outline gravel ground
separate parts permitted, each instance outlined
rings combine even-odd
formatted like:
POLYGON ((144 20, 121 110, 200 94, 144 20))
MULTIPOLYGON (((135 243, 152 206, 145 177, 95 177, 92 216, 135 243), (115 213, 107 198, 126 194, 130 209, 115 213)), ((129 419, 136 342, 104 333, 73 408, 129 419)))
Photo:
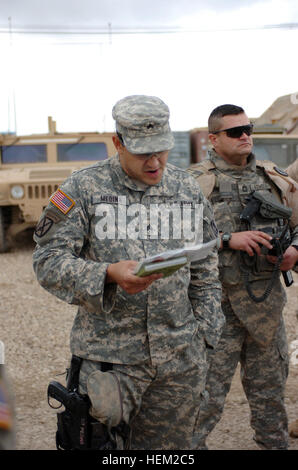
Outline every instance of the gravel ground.
MULTIPOLYGON (((8 253, 1 254, 0 289, 1 294, 0 317, 1 323, 0 338, 5 346, 5 362, 15 396, 17 450, 48 450, 55 449, 56 414, 48 405, 46 395, 47 385, 52 379, 64 382, 64 376, 58 376, 65 372, 69 358, 69 335, 76 309, 54 297, 39 286, 32 269, 32 257, 33 245, 30 233, 8 253)), ((252 431, 249 424, 249 408, 239 380, 239 371, 237 371, 230 390, 222 419, 208 438, 209 449, 218 450, 258 450, 252 438, 252 431)), ((297 299, 298 275, 294 275, 295 284, 288 289, 288 301, 285 311, 285 318, 289 343, 298 339, 298 310, 297 299)), ((298 365, 291 364, 286 393, 286 402, 289 420, 298 419, 298 365)), ((298 439, 290 438, 290 450, 298 450, 298 439)))

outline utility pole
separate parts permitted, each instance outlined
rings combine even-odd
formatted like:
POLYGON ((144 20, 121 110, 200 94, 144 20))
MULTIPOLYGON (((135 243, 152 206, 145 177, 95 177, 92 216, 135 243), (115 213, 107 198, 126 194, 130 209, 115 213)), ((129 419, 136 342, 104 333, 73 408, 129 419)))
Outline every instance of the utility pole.
POLYGON ((10 59, 9 61, 10 65, 9 70, 11 77, 11 81, 10 79, 11 84, 9 88, 8 103, 8 133, 11 133, 11 121, 14 120, 14 131, 17 135, 16 112, 16 102, 15 98, 14 79, 14 71, 13 64, 14 66, 13 53, 13 48, 12 25, 12 21, 11 17, 8 17, 9 33, 9 51, 10 59))

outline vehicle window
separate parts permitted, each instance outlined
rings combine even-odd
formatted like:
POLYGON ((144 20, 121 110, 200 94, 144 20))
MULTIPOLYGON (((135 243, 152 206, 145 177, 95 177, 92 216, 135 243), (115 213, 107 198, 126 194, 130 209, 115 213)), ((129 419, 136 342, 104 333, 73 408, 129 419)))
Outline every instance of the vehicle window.
POLYGON ((288 144, 284 143, 270 143, 254 142, 254 147, 253 151, 256 156, 257 160, 269 160, 274 162, 281 167, 285 167, 288 165, 288 161, 290 157, 289 152, 290 148, 288 144))
POLYGON ((102 142, 98 143, 89 143, 67 144, 57 144, 58 154, 58 161, 91 161, 103 160, 108 158, 108 154, 106 144, 102 142))
POLYGON ((46 149, 46 145, 12 145, 10 146, 2 146, 2 152, 1 159, 3 164, 13 164, 34 163, 47 162, 46 149))

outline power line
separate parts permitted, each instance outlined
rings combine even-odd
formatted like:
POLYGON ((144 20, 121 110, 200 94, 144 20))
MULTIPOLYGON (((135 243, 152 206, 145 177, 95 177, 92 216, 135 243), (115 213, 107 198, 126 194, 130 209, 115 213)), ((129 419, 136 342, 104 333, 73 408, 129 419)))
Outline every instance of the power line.
MULTIPOLYGON (((152 26, 143 27, 139 26, 133 27, 113 27, 110 22, 106 28, 102 26, 90 28, 84 26, 75 28, 71 28, 64 26, 60 27, 54 26, 46 26, 42 25, 13 28, 11 32, 18 34, 44 34, 48 35, 52 34, 59 35, 118 35, 139 34, 143 35, 150 34, 174 34, 214 32, 230 32, 256 30, 283 29, 298 29, 298 23, 288 23, 265 25, 248 27, 232 28, 200 29, 162 26, 158 27, 152 26)), ((0 26, 0 33, 8 33, 9 29, 5 26, 0 26)))

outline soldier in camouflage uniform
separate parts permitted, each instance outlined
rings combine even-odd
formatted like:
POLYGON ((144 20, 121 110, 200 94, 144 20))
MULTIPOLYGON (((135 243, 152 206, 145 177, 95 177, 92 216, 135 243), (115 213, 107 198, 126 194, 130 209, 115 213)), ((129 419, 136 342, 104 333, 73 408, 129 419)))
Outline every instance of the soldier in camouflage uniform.
MULTIPOLYGON (((291 164, 287 167, 286 171, 292 179, 294 179, 298 184, 298 158, 296 158, 296 160, 291 164)), ((298 419, 296 419, 296 420, 290 423, 289 426, 289 433, 291 437, 293 437, 298 438, 298 419)))
MULTIPOLYGON (((162 278, 160 273, 138 278, 133 272, 138 260, 169 249, 182 248, 187 241, 183 234, 178 238, 162 236, 159 219, 157 227, 145 225, 151 231, 142 235, 131 210, 140 207, 146 210, 159 205, 186 207, 194 214, 196 205, 203 205, 203 240, 207 242, 218 235, 210 203, 205 199, 195 180, 186 172, 167 163, 168 154, 174 143, 170 129, 168 107, 158 98, 138 95, 121 99, 113 108, 117 134, 113 138, 118 154, 114 157, 73 173, 51 198, 36 228, 34 237, 37 244, 34 254, 34 270, 41 285, 50 292, 66 302, 79 305, 71 334, 71 352, 83 359, 80 375, 80 391, 88 394, 92 404, 92 415, 110 428, 123 420, 131 428, 129 449, 191 449, 194 424, 206 378, 206 346, 213 348, 217 343, 224 319, 220 307, 221 287, 218 277, 218 256, 216 248, 202 261, 186 265, 169 277, 162 278)), ((173 220, 169 217, 168 228, 173 232, 173 220)))
POLYGON ((286 300, 286 296, 278 275, 275 281, 270 296, 264 295, 265 290, 271 281, 273 267, 277 257, 265 255, 271 247, 271 235, 263 230, 270 227, 278 233, 283 222, 279 219, 268 219, 257 213, 251 221, 251 226, 247 227, 241 222, 240 215, 247 203, 247 196, 255 191, 276 201, 291 205, 293 209, 291 221, 292 229, 291 245, 284 254, 280 269, 286 271, 293 268, 298 258, 298 226, 298 187, 294 181, 287 177, 286 172, 278 168, 271 162, 257 162, 252 152, 252 127, 243 109, 233 105, 224 105, 214 109, 209 118, 209 137, 213 147, 209 154, 209 158, 191 167, 190 172, 198 181, 205 195, 212 203, 217 226, 222 238, 219 254, 219 270, 223 288, 222 307, 226 320, 221 338, 215 351, 211 355, 206 387, 209 397, 201 406, 194 438, 194 447, 206 450, 206 438, 221 417, 226 396, 229 390, 238 362, 241 366, 241 381, 251 409, 251 425, 255 433, 255 440, 262 449, 286 449, 288 444, 287 417, 284 402, 284 392, 288 371, 288 360, 287 343, 282 313, 286 300), (249 287, 252 291, 252 297, 248 295, 249 287))

